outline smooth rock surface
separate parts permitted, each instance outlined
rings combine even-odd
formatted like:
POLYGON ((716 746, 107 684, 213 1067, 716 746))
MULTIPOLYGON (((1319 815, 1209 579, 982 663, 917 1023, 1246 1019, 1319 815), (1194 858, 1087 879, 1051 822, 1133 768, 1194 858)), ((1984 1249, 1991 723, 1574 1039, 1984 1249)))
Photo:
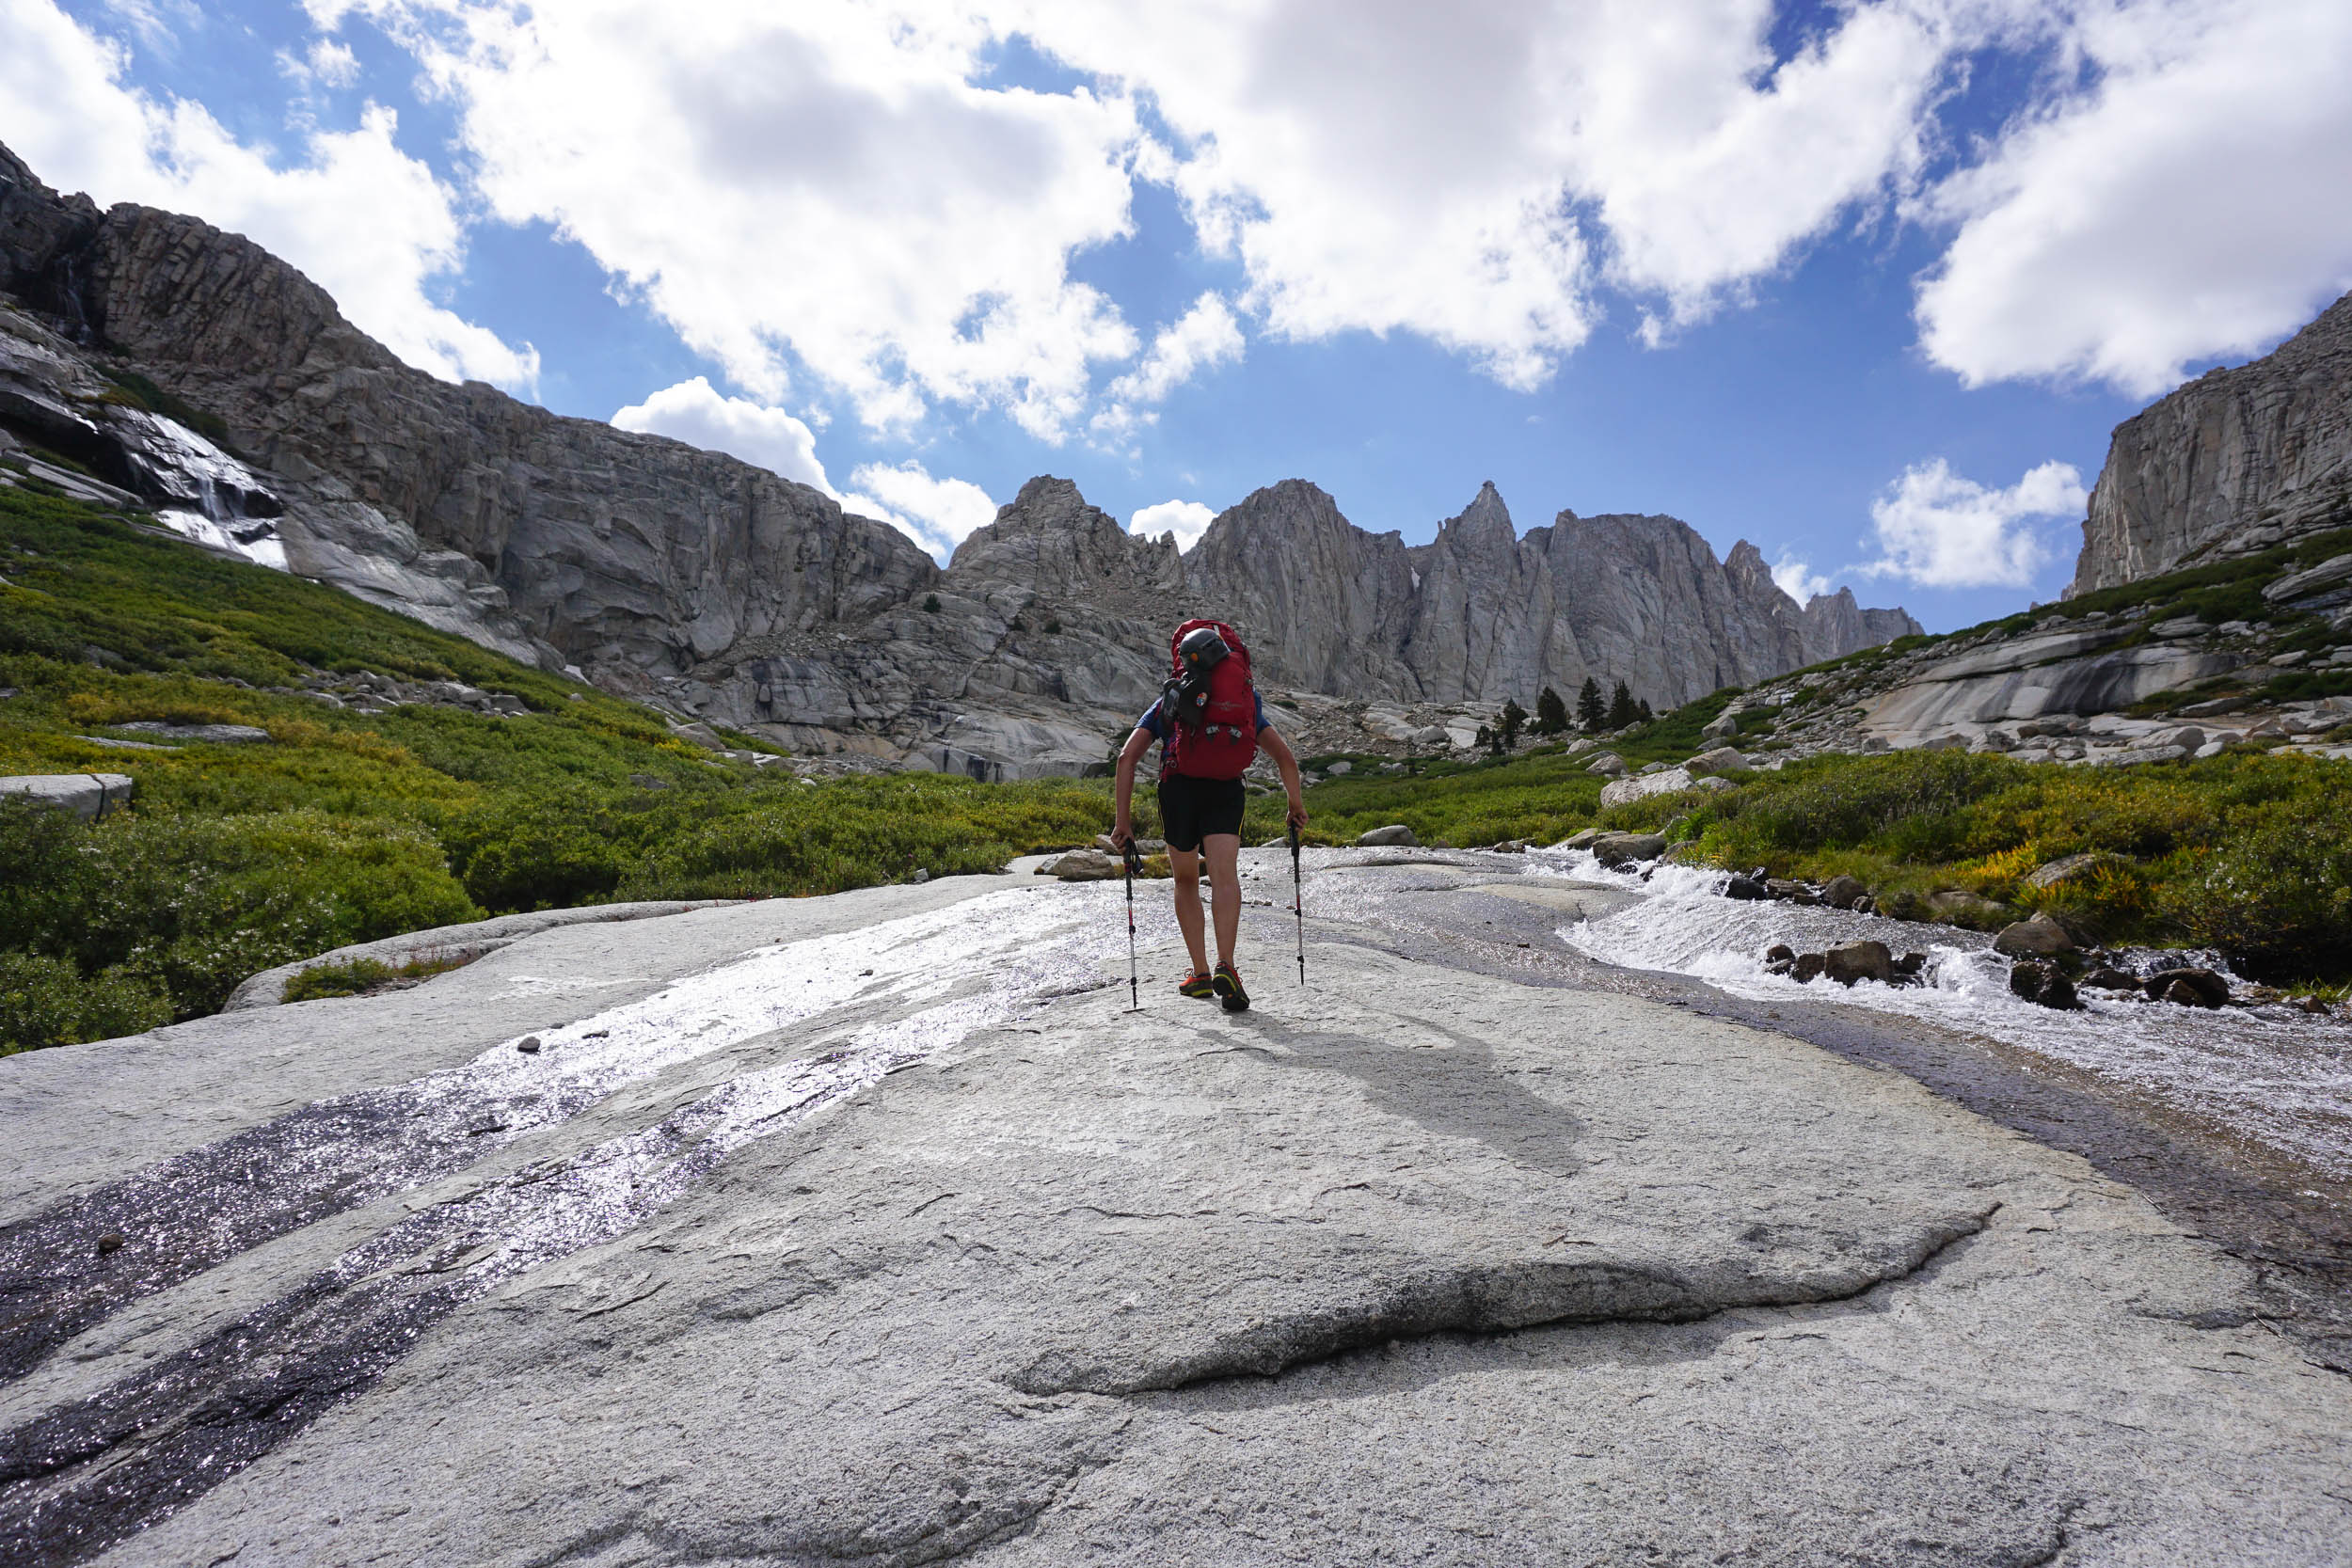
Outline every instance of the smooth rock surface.
MULTIPOLYGON (((202 1268, 134 1296, 88 1273, 103 1311, 0 1389, 10 1451, 51 1451, 93 1431, 77 1400, 153 1416, 143 1437, 115 1425, 38 1484, 0 1500, 8 1528, 100 1527, 46 1560, 239 1563, 1355 1562, 1373 1550, 1446 1565, 1661 1560, 2317 1563, 2352 1529, 2339 1479, 2352 1393, 2247 1312, 2249 1273, 2122 1187, 1916 1087, 1781 1037, 1627 997, 1468 975, 1315 933, 1311 990, 1261 979, 1257 1009, 1235 1018, 1168 996, 1128 1013, 1118 889, 969 879, 543 932, 416 990, 245 1014, 0 1064, 0 1116, 35 1134, 0 1153, 6 1240, 64 1268, 81 1229, 206 1213, 205 1151, 229 1135, 255 1193, 335 1199, 247 1211, 202 1268), (311 1101, 403 1111, 342 1127, 371 1164, 358 1192, 300 1136, 311 1101), (208 1409, 202 1454, 172 1447, 175 1417, 208 1409), (201 1402, 244 1374, 269 1403, 201 1402)), ((1358 906, 1421 871, 1315 852, 1307 907, 1358 906)), ((1146 937, 1146 971, 1171 973, 1165 918, 1146 937)), ((123 1268, 164 1267, 134 1225, 123 1268)))

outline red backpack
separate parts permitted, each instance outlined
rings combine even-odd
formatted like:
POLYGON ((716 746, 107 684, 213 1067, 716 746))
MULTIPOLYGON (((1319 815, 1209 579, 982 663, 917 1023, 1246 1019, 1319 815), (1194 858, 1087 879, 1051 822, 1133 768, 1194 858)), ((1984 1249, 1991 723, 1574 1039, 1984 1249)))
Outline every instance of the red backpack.
POLYGON ((1161 712, 1168 724, 1161 773, 1216 780, 1239 779, 1257 754, 1258 708, 1248 650, 1229 625, 1197 618, 1180 625, 1170 640, 1171 676, 1162 690, 1161 712), (1189 635, 1203 628, 1213 630, 1225 648, 1225 655, 1205 659, 1188 657, 1183 644, 1189 635))

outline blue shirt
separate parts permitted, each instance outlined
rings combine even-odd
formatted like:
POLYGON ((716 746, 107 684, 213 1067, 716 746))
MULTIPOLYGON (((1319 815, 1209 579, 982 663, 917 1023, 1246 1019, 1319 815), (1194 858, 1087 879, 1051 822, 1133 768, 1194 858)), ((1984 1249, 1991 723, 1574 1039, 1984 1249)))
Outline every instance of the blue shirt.
MULTIPOLYGON (((1168 721, 1161 713, 1161 704, 1156 700, 1138 721, 1136 727, 1147 731, 1164 745, 1168 737, 1168 721)), ((1255 731, 1261 732, 1269 727, 1266 720, 1263 695, 1252 690, 1255 706, 1255 731)))

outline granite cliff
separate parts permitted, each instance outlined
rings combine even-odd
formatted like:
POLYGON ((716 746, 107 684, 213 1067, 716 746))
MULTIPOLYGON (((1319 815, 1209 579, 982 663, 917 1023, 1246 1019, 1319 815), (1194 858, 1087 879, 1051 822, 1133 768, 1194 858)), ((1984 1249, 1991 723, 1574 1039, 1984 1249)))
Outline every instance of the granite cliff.
POLYGON ((2106 461, 2092 493, 2072 596, 2218 559, 2264 551, 2294 537, 2352 523, 2352 294, 2347 294, 2270 355, 2235 368, 2208 372, 2117 427, 2106 461))
POLYGON ((734 725, 794 746, 993 776, 1077 770, 1156 689, 1164 629, 1180 605, 1232 621, 1250 641, 1269 685, 1353 701, 1461 707, 1619 678, 1661 708, 1917 630, 1900 610, 1864 610, 1846 594, 1796 606, 1744 541, 1722 562, 1696 531, 1672 517, 1561 515, 1522 537, 1491 484, 1422 546, 1355 528, 1316 486, 1292 479, 1255 492, 1219 516, 1194 551, 1131 535, 1063 479, 1036 478, 942 568, 893 528, 845 512, 825 494, 723 454, 537 408, 477 382, 454 387, 408 367, 345 320, 326 292, 259 246, 192 217, 58 195, 0 148, 0 429, 77 461, 192 538, 322 580, 512 654, 691 717, 734 725))

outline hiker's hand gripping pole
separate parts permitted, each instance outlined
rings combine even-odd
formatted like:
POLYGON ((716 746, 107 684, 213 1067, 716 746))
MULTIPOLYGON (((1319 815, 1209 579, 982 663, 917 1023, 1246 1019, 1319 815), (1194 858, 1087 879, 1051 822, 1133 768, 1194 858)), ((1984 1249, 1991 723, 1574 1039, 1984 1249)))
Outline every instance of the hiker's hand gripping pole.
POLYGON ((1140 869, 1140 857, 1134 838, 1130 834, 1120 841, 1125 876, 1128 935, 1130 940, 1131 1011, 1139 1010, 1134 883, 1136 875, 1140 869))

